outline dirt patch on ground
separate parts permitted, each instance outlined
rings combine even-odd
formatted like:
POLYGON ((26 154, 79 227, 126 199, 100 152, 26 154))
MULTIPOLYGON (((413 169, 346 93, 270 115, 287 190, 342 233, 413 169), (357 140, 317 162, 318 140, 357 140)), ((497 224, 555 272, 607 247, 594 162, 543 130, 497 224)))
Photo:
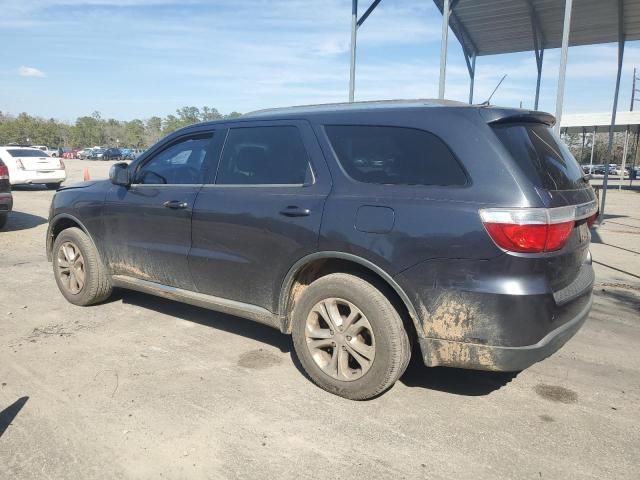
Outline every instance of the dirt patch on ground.
POLYGON ((238 361, 238 366, 251 369, 265 369, 282 363, 282 359, 277 355, 261 348, 259 349, 250 351, 241 355, 238 361))
POLYGON ((578 399, 578 393, 564 387, 544 384, 537 384, 534 391, 541 397, 551 401, 566 404, 577 403, 578 399))

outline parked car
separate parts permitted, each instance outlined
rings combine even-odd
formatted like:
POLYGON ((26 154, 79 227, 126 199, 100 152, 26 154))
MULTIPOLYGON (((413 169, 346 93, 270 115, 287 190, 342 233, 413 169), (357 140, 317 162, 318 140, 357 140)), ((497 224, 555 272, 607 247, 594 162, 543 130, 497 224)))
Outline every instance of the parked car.
POLYGON ((88 158, 92 160, 103 160, 104 152, 105 154, 106 149, 98 148, 93 148, 91 153, 89 157, 88 158))
POLYGON ((5 164, 0 157, 0 230, 5 226, 8 219, 8 216, 12 209, 13 201, 11 190, 11 186, 8 167, 5 164))
POLYGON ((93 153, 93 149, 91 148, 85 148, 83 149, 78 151, 77 156, 79 159, 83 160, 90 159, 90 158, 93 153))
POLYGON ((124 160, 133 160, 135 157, 135 153, 133 149, 125 148, 121 148, 123 149, 120 149, 121 154, 121 158, 124 160))
POLYGON ((102 158, 102 160, 118 160, 122 159, 122 154, 119 148, 109 148, 104 151, 102 158))
POLYGON ((324 390, 352 399, 372 398, 389 388, 402 374, 410 360, 412 338, 418 342, 422 361, 428 366, 447 366, 486 370, 519 371, 557 351, 581 326, 590 312, 594 277, 589 250, 590 226, 597 212, 596 197, 575 159, 552 130, 553 116, 539 112, 433 101, 346 104, 271 110, 185 128, 166 137, 130 164, 112 165, 109 181, 86 182, 59 190, 52 201, 46 245, 61 294, 74 305, 90 305, 109 298, 113 286, 133 289, 258 321, 292 335, 296 354, 309 377, 324 390))
POLYGON ((33 148, 36 148, 47 153, 47 155, 54 157, 58 157, 59 155, 59 150, 57 149, 50 149, 49 147, 45 146, 33 146, 33 148))
POLYGON ((26 184, 44 184, 50 189, 55 189, 59 188, 66 178, 65 166, 62 159, 50 157, 43 151, 39 149, 30 147, 18 147, 6 146, 0 148, 0 158, 8 168, 10 181, 11 185, 26 184))
POLYGON ((80 151, 76 149, 70 149, 64 152, 63 151, 62 157, 68 159, 75 159, 79 158, 79 153, 80 151))

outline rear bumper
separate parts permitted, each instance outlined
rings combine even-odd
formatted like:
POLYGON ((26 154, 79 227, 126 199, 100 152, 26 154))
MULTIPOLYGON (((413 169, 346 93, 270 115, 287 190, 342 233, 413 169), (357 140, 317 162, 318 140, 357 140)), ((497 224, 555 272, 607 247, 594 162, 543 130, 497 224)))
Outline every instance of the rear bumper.
POLYGON ((589 294, 589 300, 580 312, 572 319, 549 333, 537 343, 531 345, 512 347, 485 345, 430 338, 420 338, 419 341, 425 365, 430 366, 444 366, 483 370, 506 371, 520 371, 548 357, 561 348, 583 325, 589 313, 592 303, 592 298, 589 294))
POLYGON ((7 192, 8 193, 0 193, 0 214, 8 213, 12 210, 13 202, 12 194, 7 192))
POLYGON ((63 168, 58 170, 36 171, 25 170, 23 171, 12 172, 11 177, 11 184, 14 185, 35 184, 56 183, 60 183, 66 180, 66 172, 63 168))

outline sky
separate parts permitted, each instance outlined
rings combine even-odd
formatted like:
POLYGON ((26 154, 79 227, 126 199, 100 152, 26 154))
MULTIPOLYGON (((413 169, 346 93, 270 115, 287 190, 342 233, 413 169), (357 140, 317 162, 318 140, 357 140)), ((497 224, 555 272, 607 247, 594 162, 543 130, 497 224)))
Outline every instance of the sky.
MULTIPOLYGON (((221 113, 244 112, 271 107, 344 101, 348 100, 351 0, 0 0, 0 111, 16 114, 21 112, 70 121, 98 110, 103 118, 132 119, 168 114, 185 105, 216 107, 221 113)), ((431 0, 384 0, 358 31, 356 100, 437 97, 441 30, 441 15, 431 0)), ((611 111, 617 63, 616 44, 570 48, 564 113, 611 111)), ((536 70, 534 52, 478 57, 474 100, 485 101, 504 73, 508 76, 491 101, 496 105, 533 107, 536 70)), ((455 36, 450 32, 447 77, 446 98, 467 101, 469 80, 463 53, 455 36)), ((545 51, 540 104, 540 109, 555 112, 559 49, 545 51)), ((625 52, 619 109, 628 110, 633 67, 640 66, 640 42, 628 42, 625 52)), ((368 0, 360 0, 362 12, 368 5, 368 0)))

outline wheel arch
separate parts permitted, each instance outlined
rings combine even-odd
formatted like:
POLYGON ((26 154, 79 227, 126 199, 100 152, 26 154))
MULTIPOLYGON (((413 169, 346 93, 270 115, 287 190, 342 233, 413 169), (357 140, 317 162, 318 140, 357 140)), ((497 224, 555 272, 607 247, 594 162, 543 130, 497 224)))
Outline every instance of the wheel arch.
POLYGON ((46 247, 47 261, 52 262, 52 255, 53 245, 57 237, 63 230, 75 227, 79 228, 87 235, 94 246, 96 246, 95 242, 91 234, 83 223, 76 217, 70 214, 64 213, 60 213, 51 219, 47 230, 46 247))
POLYGON ((281 318, 281 328, 284 333, 290 333, 291 327, 289 316, 294 307, 296 298, 301 294, 305 287, 313 281, 327 274, 341 272, 354 274, 372 282, 377 287, 382 287, 383 293, 390 294, 390 300, 412 324, 416 333, 421 331, 418 314, 408 295, 389 273, 371 261, 353 254, 334 251, 323 251, 308 255, 299 260, 291 267, 284 280, 279 295, 277 310, 281 318))

